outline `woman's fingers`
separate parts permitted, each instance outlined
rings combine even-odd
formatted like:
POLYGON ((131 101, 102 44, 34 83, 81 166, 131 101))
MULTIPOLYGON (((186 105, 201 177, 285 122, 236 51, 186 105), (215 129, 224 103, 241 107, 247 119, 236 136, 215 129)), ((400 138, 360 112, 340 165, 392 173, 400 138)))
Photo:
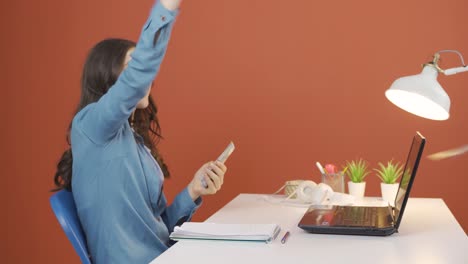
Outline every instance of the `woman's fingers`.
POLYGON ((222 184, 223 184, 224 179, 224 175, 226 171, 226 167, 220 162, 214 163, 210 163, 209 168, 219 177, 221 185, 222 184), (219 166, 219 164, 220 164, 223 166, 219 166), (220 163, 218 164, 216 163, 220 163))
POLYGON ((207 184, 207 188, 205 188, 204 193, 205 194, 212 194, 216 193, 217 189, 216 189, 215 185, 211 179, 206 173, 204 176, 204 177, 207 184))
POLYGON ((226 173, 227 169, 227 168, 224 163, 223 163, 219 161, 215 161, 214 164, 220 169, 221 169, 223 173, 226 173))
POLYGON ((204 164, 199 170, 196 174, 200 182, 198 184, 202 189, 198 189, 201 195, 214 194, 219 190, 220 190, 224 180, 224 175, 228 168, 222 163, 218 161, 213 161, 204 164), (201 178, 203 178, 206 183, 206 188, 201 183, 201 178))
POLYGON ((221 176, 218 176, 211 168, 207 168, 206 171, 207 174, 213 183, 217 191, 218 190, 221 188, 222 183, 221 176))
POLYGON ((210 169, 218 175, 220 175, 224 174, 224 173, 221 168, 217 166, 218 165, 213 162, 210 162, 208 166, 208 169, 210 169))

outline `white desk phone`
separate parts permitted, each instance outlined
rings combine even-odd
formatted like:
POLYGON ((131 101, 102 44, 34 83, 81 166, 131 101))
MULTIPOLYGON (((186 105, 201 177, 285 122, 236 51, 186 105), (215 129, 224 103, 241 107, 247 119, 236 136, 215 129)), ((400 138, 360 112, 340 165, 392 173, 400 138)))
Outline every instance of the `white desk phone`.
MULTIPOLYGON (((318 184, 310 180, 296 180, 294 181, 288 181, 277 191, 273 194, 277 194, 286 188, 285 193, 287 197, 279 200, 280 201, 271 198, 266 200, 278 203, 279 202, 283 203, 287 202, 293 204, 306 206, 314 204, 315 205, 326 205, 330 204, 341 205, 346 205, 353 204, 355 200, 355 197, 341 192, 335 192, 331 186, 323 182, 318 184)), ((316 164, 322 175, 326 174, 324 169, 318 161, 316 164)), ((336 174, 336 168, 334 168, 329 172, 336 174)), ((342 187, 339 189, 345 191, 342 187)))
POLYGON ((313 181, 309 180, 297 180, 293 181, 288 181, 277 191, 273 194, 278 194, 285 188, 289 185, 293 185, 297 186, 291 191, 286 191, 285 193, 287 197, 285 198, 277 198, 270 195, 265 197, 267 201, 275 203, 286 203, 290 205, 297 206, 305 206, 307 207, 311 205, 327 205, 331 204, 338 205, 349 205, 354 203, 355 197, 351 195, 343 193, 338 192, 334 192, 332 188, 328 185, 324 183, 320 183, 318 184, 313 181))

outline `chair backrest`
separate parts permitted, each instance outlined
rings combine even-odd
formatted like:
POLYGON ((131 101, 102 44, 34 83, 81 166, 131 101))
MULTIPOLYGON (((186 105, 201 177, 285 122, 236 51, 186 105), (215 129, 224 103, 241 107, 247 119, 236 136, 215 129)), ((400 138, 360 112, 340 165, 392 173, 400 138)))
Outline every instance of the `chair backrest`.
POLYGON ((66 234, 68 238, 71 242, 75 250, 78 254, 83 264, 84 263, 91 264, 90 256, 87 249, 87 245, 85 236, 78 217, 76 208, 73 196, 71 192, 65 190, 61 190, 50 197, 51 206, 58 220, 66 234))

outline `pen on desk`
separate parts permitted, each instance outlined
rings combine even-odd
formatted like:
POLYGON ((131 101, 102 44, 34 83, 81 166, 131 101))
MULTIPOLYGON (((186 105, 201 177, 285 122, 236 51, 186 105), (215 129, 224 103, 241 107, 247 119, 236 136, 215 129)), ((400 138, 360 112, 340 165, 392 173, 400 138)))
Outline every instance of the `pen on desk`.
POLYGON ((288 230, 284 235, 281 240, 281 243, 284 244, 287 240, 290 234, 290 233, 288 230))

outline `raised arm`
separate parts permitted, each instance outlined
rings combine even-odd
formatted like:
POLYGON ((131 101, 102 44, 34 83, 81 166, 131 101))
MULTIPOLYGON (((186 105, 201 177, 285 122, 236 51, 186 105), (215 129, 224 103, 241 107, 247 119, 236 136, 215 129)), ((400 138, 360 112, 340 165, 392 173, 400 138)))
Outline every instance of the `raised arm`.
POLYGON ((160 0, 160 2, 156 2, 152 9, 149 17, 143 27, 139 40, 135 49, 131 56, 132 58, 115 83, 106 94, 101 97, 98 102, 92 104, 84 109, 77 118, 77 123, 82 131, 95 143, 104 143, 111 139, 128 119, 131 114, 135 109, 137 104, 146 94, 158 72, 167 48, 173 24, 177 13, 177 8, 182 0, 160 0))

